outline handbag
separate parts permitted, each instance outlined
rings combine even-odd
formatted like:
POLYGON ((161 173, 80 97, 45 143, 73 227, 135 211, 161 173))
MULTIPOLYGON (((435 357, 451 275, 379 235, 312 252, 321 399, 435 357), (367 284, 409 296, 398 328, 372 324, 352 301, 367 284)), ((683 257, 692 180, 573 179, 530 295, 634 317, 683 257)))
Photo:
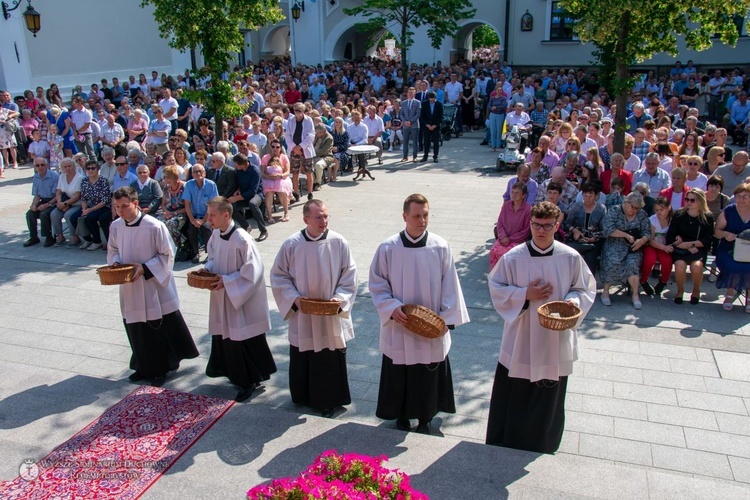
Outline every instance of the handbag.
POLYGON ((18 129, 18 122, 14 119, 7 119, 5 123, 6 128, 10 134, 15 134, 15 133, 18 129))
POLYGON ((733 257, 736 262, 750 263, 750 230, 745 230, 736 236, 734 248, 733 253, 733 257))

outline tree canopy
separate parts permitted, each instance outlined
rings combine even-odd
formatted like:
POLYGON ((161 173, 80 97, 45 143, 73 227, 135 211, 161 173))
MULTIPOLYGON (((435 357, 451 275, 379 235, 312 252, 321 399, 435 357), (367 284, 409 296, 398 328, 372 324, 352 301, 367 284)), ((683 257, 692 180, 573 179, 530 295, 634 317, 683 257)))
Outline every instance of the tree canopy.
POLYGON ((167 39, 170 46, 183 52, 187 50, 196 49, 202 54, 205 64, 204 68, 195 72, 198 77, 210 76, 212 86, 205 92, 188 96, 204 104, 210 112, 215 115, 217 126, 217 137, 221 136, 220 118, 226 116, 233 116, 242 113, 235 101, 231 86, 221 78, 228 73, 233 55, 243 49, 245 41, 241 28, 247 30, 253 30, 265 25, 275 23, 285 19, 276 0, 141 0, 141 6, 153 5, 154 9, 154 17, 159 26, 161 38, 167 39))
POLYGON ((407 51, 413 44, 414 29, 425 25, 433 48, 439 48, 445 38, 453 37, 459 31, 458 20, 473 17, 476 11, 473 7, 470 0, 363 0, 361 5, 343 11, 348 15, 361 15, 369 20, 357 27, 362 31, 368 31, 372 33, 371 43, 376 42, 372 39, 384 30, 390 31, 396 35, 398 44, 402 52, 402 71, 406 74, 408 64, 407 51))
POLYGON ((624 142, 627 92, 633 83, 628 74, 628 67, 663 52, 673 55, 678 53, 678 37, 683 37, 688 48, 696 50, 704 50, 712 46, 714 36, 728 45, 734 45, 739 35, 736 24, 732 21, 737 16, 745 16, 750 8, 750 0, 662 0, 651 2, 634 2, 630 0, 561 0, 560 4, 570 17, 576 20, 574 31, 581 41, 594 43, 598 49, 597 55, 600 61, 613 63, 616 73, 613 79, 613 91, 617 97, 615 149, 622 152, 624 142))
POLYGON ((488 25, 481 25, 475 29, 472 33, 473 48, 493 47, 499 45, 500 41, 498 35, 493 28, 488 25))

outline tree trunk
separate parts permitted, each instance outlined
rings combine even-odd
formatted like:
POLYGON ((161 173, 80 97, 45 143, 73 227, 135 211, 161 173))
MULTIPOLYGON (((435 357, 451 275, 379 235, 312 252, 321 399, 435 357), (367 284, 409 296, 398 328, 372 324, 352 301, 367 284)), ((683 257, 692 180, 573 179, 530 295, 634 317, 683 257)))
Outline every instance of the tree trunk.
POLYGON ((619 91, 616 97, 615 135, 613 148, 615 152, 623 153, 625 136, 627 99, 629 90, 625 89, 622 84, 628 79, 628 57, 626 56, 627 44, 627 38, 629 35, 630 11, 624 11, 621 16, 618 32, 618 40, 615 47, 616 73, 617 86, 619 91))
POLYGON ((400 42, 401 46, 401 67, 404 80, 404 86, 408 87, 408 83, 407 79, 408 75, 407 47, 406 45, 407 33, 407 26, 405 18, 401 25, 401 38, 400 42))

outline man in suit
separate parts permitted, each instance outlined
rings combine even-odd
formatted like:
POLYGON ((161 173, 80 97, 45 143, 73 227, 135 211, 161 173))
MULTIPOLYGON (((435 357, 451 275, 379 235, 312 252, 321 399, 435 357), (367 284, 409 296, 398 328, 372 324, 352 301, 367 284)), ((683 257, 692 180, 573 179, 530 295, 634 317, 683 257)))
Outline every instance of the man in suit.
MULTIPOLYGON (((417 81, 415 86, 421 90, 416 93, 415 97, 420 103, 420 105, 427 101, 428 89, 428 83, 425 79, 424 81, 417 81)), ((423 149, 424 137, 424 128, 421 123, 418 129, 418 150, 420 153, 423 149)), ((415 155, 417 152, 415 149, 415 155)), ((420 111, 421 114, 421 108, 420 111)))
POLYGON ((244 229, 249 233, 249 224, 243 212, 245 208, 249 209, 251 216, 256 220, 260 234, 256 241, 263 241, 269 236, 260 207, 264 202, 264 198, 260 168, 256 165, 252 165, 245 154, 239 153, 233 156, 233 162, 236 168, 236 189, 228 199, 233 206, 233 219, 244 229))
POLYGON ((436 100, 436 96, 434 92, 428 92, 428 99, 422 105, 420 120, 424 136, 424 154, 421 161, 426 162, 429 156, 431 142, 434 150, 433 153, 434 162, 438 163, 439 146, 440 138, 440 125, 442 121, 443 113, 443 105, 436 100))
POLYGON ((207 170, 206 178, 215 182, 220 196, 228 198, 234 194, 237 189, 237 181, 235 169, 226 164, 226 159, 223 153, 217 152, 211 156, 210 165, 211 168, 207 170))
POLYGON ((400 111, 399 117, 402 122, 403 146, 403 155, 402 162, 408 161, 409 151, 409 143, 412 142, 413 152, 413 162, 417 162, 419 130, 419 120, 421 113, 421 102, 415 98, 416 92, 415 87, 410 87, 407 92, 407 98, 402 104, 400 111))

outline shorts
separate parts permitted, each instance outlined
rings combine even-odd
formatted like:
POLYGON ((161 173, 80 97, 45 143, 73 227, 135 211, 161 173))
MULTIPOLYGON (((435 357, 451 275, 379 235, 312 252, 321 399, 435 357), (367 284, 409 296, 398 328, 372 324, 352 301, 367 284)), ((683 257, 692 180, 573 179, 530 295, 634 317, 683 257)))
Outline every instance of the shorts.
POLYGON ((306 159, 303 155, 291 154, 290 157, 290 173, 295 174, 301 174, 305 175, 313 172, 312 163, 312 159, 306 159))

